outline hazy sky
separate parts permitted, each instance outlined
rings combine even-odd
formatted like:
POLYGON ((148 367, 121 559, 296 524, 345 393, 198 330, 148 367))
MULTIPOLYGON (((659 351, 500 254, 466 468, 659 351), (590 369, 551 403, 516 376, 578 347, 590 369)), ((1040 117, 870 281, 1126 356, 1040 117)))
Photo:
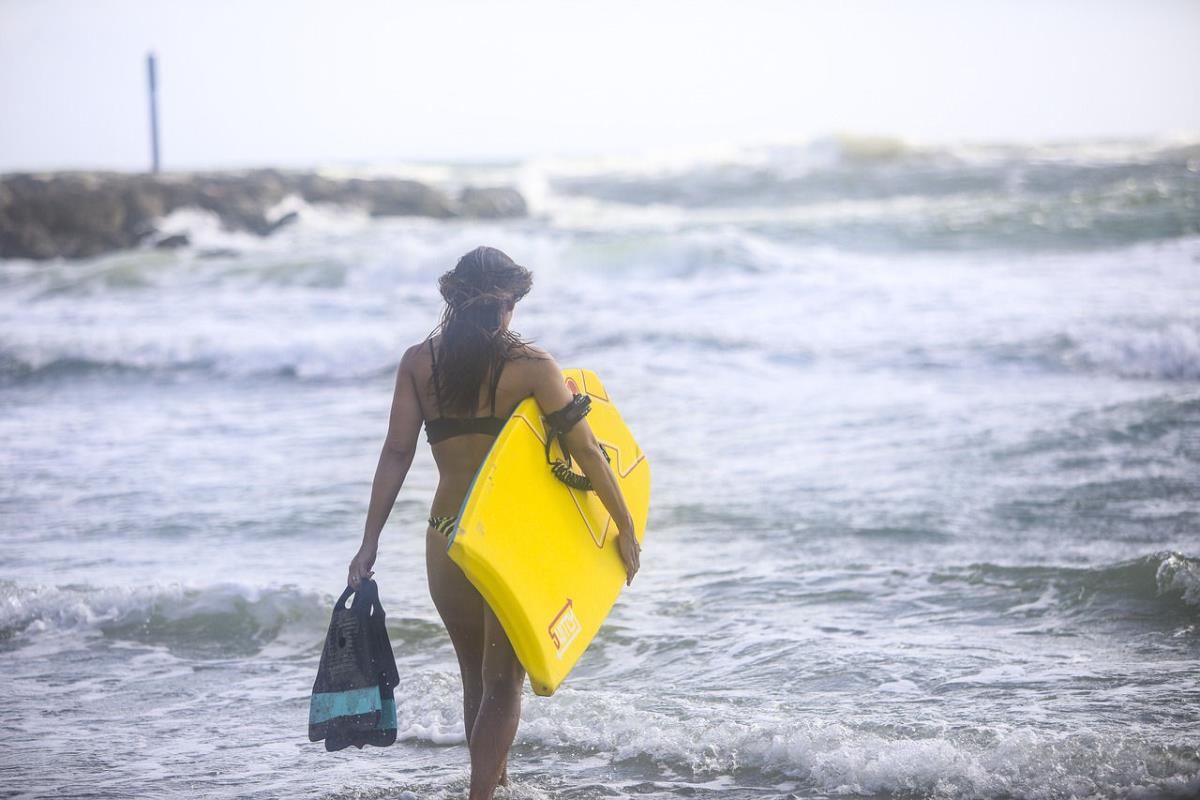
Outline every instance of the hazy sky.
POLYGON ((159 56, 164 163, 168 168, 442 159, 499 159, 532 155, 628 154, 671 147, 794 141, 835 132, 894 135, 915 140, 999 140, 1151 135, 1200 132, 1200 0, 1167 0, 1062 2, 1023 0, 760 2, 618 0, 362 2, 135 0, 0 0, 0 169, 145 166, 149 146, 143 57, 152 48, 159 56))

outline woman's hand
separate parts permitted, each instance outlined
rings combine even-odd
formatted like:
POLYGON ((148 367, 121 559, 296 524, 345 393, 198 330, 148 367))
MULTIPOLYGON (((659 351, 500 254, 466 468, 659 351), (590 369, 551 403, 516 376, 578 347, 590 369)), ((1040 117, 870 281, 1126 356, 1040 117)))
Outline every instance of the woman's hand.
POLYGON ((619 531, 617 538, 617 549, 626 569, 627 577, 627 586, 631 584, 633 578, 640 568, 640 553, 641 547, 632 528, 625 530, 619 531))
POLYGON ((377 553, 375 548, 364 544, 349 564, 347 585, 356 589, 360 581, 372 577, 374 573, 372 569, 377 553))

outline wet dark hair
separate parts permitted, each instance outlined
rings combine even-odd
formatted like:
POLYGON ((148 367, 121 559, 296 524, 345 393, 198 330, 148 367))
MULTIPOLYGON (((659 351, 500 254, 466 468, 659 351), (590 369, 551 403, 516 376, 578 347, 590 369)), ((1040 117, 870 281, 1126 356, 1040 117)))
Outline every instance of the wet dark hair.
POLYGON ((436 381, 435 390, 444 406, 443 411, 460 415, 475 415, 484 381, 496 375, 502 364, 515 350, 528 344, 515 332, 500 329, 503 311, 511 309, 532 288, 532 273, 496 248, 480 246, 464 255, 453 269, 443 274, 439 280, 439 289, 446 303, 440 323, 433 333, 441 333, 437 356, 437 371, 430 379, 436 381))

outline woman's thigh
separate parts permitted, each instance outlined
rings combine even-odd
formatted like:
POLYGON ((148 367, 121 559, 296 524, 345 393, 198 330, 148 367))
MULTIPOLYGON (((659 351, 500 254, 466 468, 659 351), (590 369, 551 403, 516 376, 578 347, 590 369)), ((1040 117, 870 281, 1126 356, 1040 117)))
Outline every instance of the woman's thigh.
POLYGON ((463 648, 479 651, 481 657, 485 604, 482 597, 446 552, 446 537, 430 528, 426 532, 426 563, 430 594, 460 656, 466 655, 463 648))
POLYGON ((497 617, 485 602, 483 612, 484 620, 482 666, 484 685, 510 685, 514 687, 522 687, 526 673, 516 654, 508 637, 497 617))

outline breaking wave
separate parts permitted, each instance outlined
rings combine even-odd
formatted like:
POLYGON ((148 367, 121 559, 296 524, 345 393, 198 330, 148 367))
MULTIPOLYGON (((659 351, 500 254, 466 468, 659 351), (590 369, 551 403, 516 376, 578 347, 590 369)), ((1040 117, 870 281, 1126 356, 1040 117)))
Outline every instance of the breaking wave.
POLYGON ((156 376, 184 376, 188 374, 234 378, 273 377, 313 381, 369 379, 393 373, 400 354, 393 337, 382 331, 378 337, 366 337, 352 333, 325 339, 290 340, 285 336, 271 336, 269 331, 256 330, 241 338, 216 339, 201 334, 190 338, 178 330, 156 339, 150 334, 142 341, 120 341, 94 338, 37 343, 0 349, 0 385, 102 375, 156 376))
POLYGON ((983 564, 935 573, 930 580, 937 584, 965 584, 999 597, 1007 614, 1031 617, 1048 616, 1110 621, 1133 620, 1164 622, 1193 622, 1200 618, 1200 559, 1173 552, 1163 552, 1115 564, 1094 567, 1018 566, 983 564))
MULTIPOLYGON (((284 636, 298 651, 310 655, 319 649, 335 598, 289 586, 265 588, 235 584, 219 584, 203 587, 171 585, 134 588, 113 586, 24 587, 11 582, 0 582, 0 640, 18 644, 40 635, 66 633, 97 633, 110 638, 160 645, 194 656, 249 656, 284 636)), ((395 616, 387 620, 394 645, 431 640, 439 642, 446 636, 440 624, 395 616)))
MULTIPOLYGON (((956 798, 1037 798, 1133 796, 1165 798, 1191 797, 1200 786, 1200 761, 1193 747, 1156 745, 1135 735, 1092 731, 1039 730, 1035 728, 960 726, 932 723, 897 727, 849 721, 801 721, 757 706, 749 716, 735 708, 667 695, 648 705, 612 691, 561 688, 553 698, 524 704, 516 749, 560 749, 577 758, 643 765, 658 772, 665 768, 691 782, 735 775, 751 780, 792 780, 796 798, 818 794, 956 798)), ((397 691, 400 738, 445 746, 464 743, 458 678, 448 673, 424 673, 405 677, 397 691)))
POLYGON ((1158 327, 1124 328, 1111 328, 1094 331, 1085 338, 1066 337, 1063 349, 1063 358, 1067 364, 1085 369, 1114 373, 1123 377, 1171 380, 1200 380, 1200 327, 1179 322, 1158 327))
POLYGON ((919 146, 888 138, 835 137, 802 144, 744 148, 680 159, 665 158, 548 165, 547 184, 559 207, 547 201, 547 212, 571 220, 612 218, 634 224, 647 215, 665 223, 680 223, 698 213, 701 218, 766 226, 801 236, 817 236, 853 247, 906 246, 927 249, 970 247, 1083 248, 1184 237, 1200 232, 1194 211, 1200 198, 1200 143, 1192 141, 1098 142, 1035 146, 919 146), (571 205, 583 198, 594 204, 583 208, 571 205))

